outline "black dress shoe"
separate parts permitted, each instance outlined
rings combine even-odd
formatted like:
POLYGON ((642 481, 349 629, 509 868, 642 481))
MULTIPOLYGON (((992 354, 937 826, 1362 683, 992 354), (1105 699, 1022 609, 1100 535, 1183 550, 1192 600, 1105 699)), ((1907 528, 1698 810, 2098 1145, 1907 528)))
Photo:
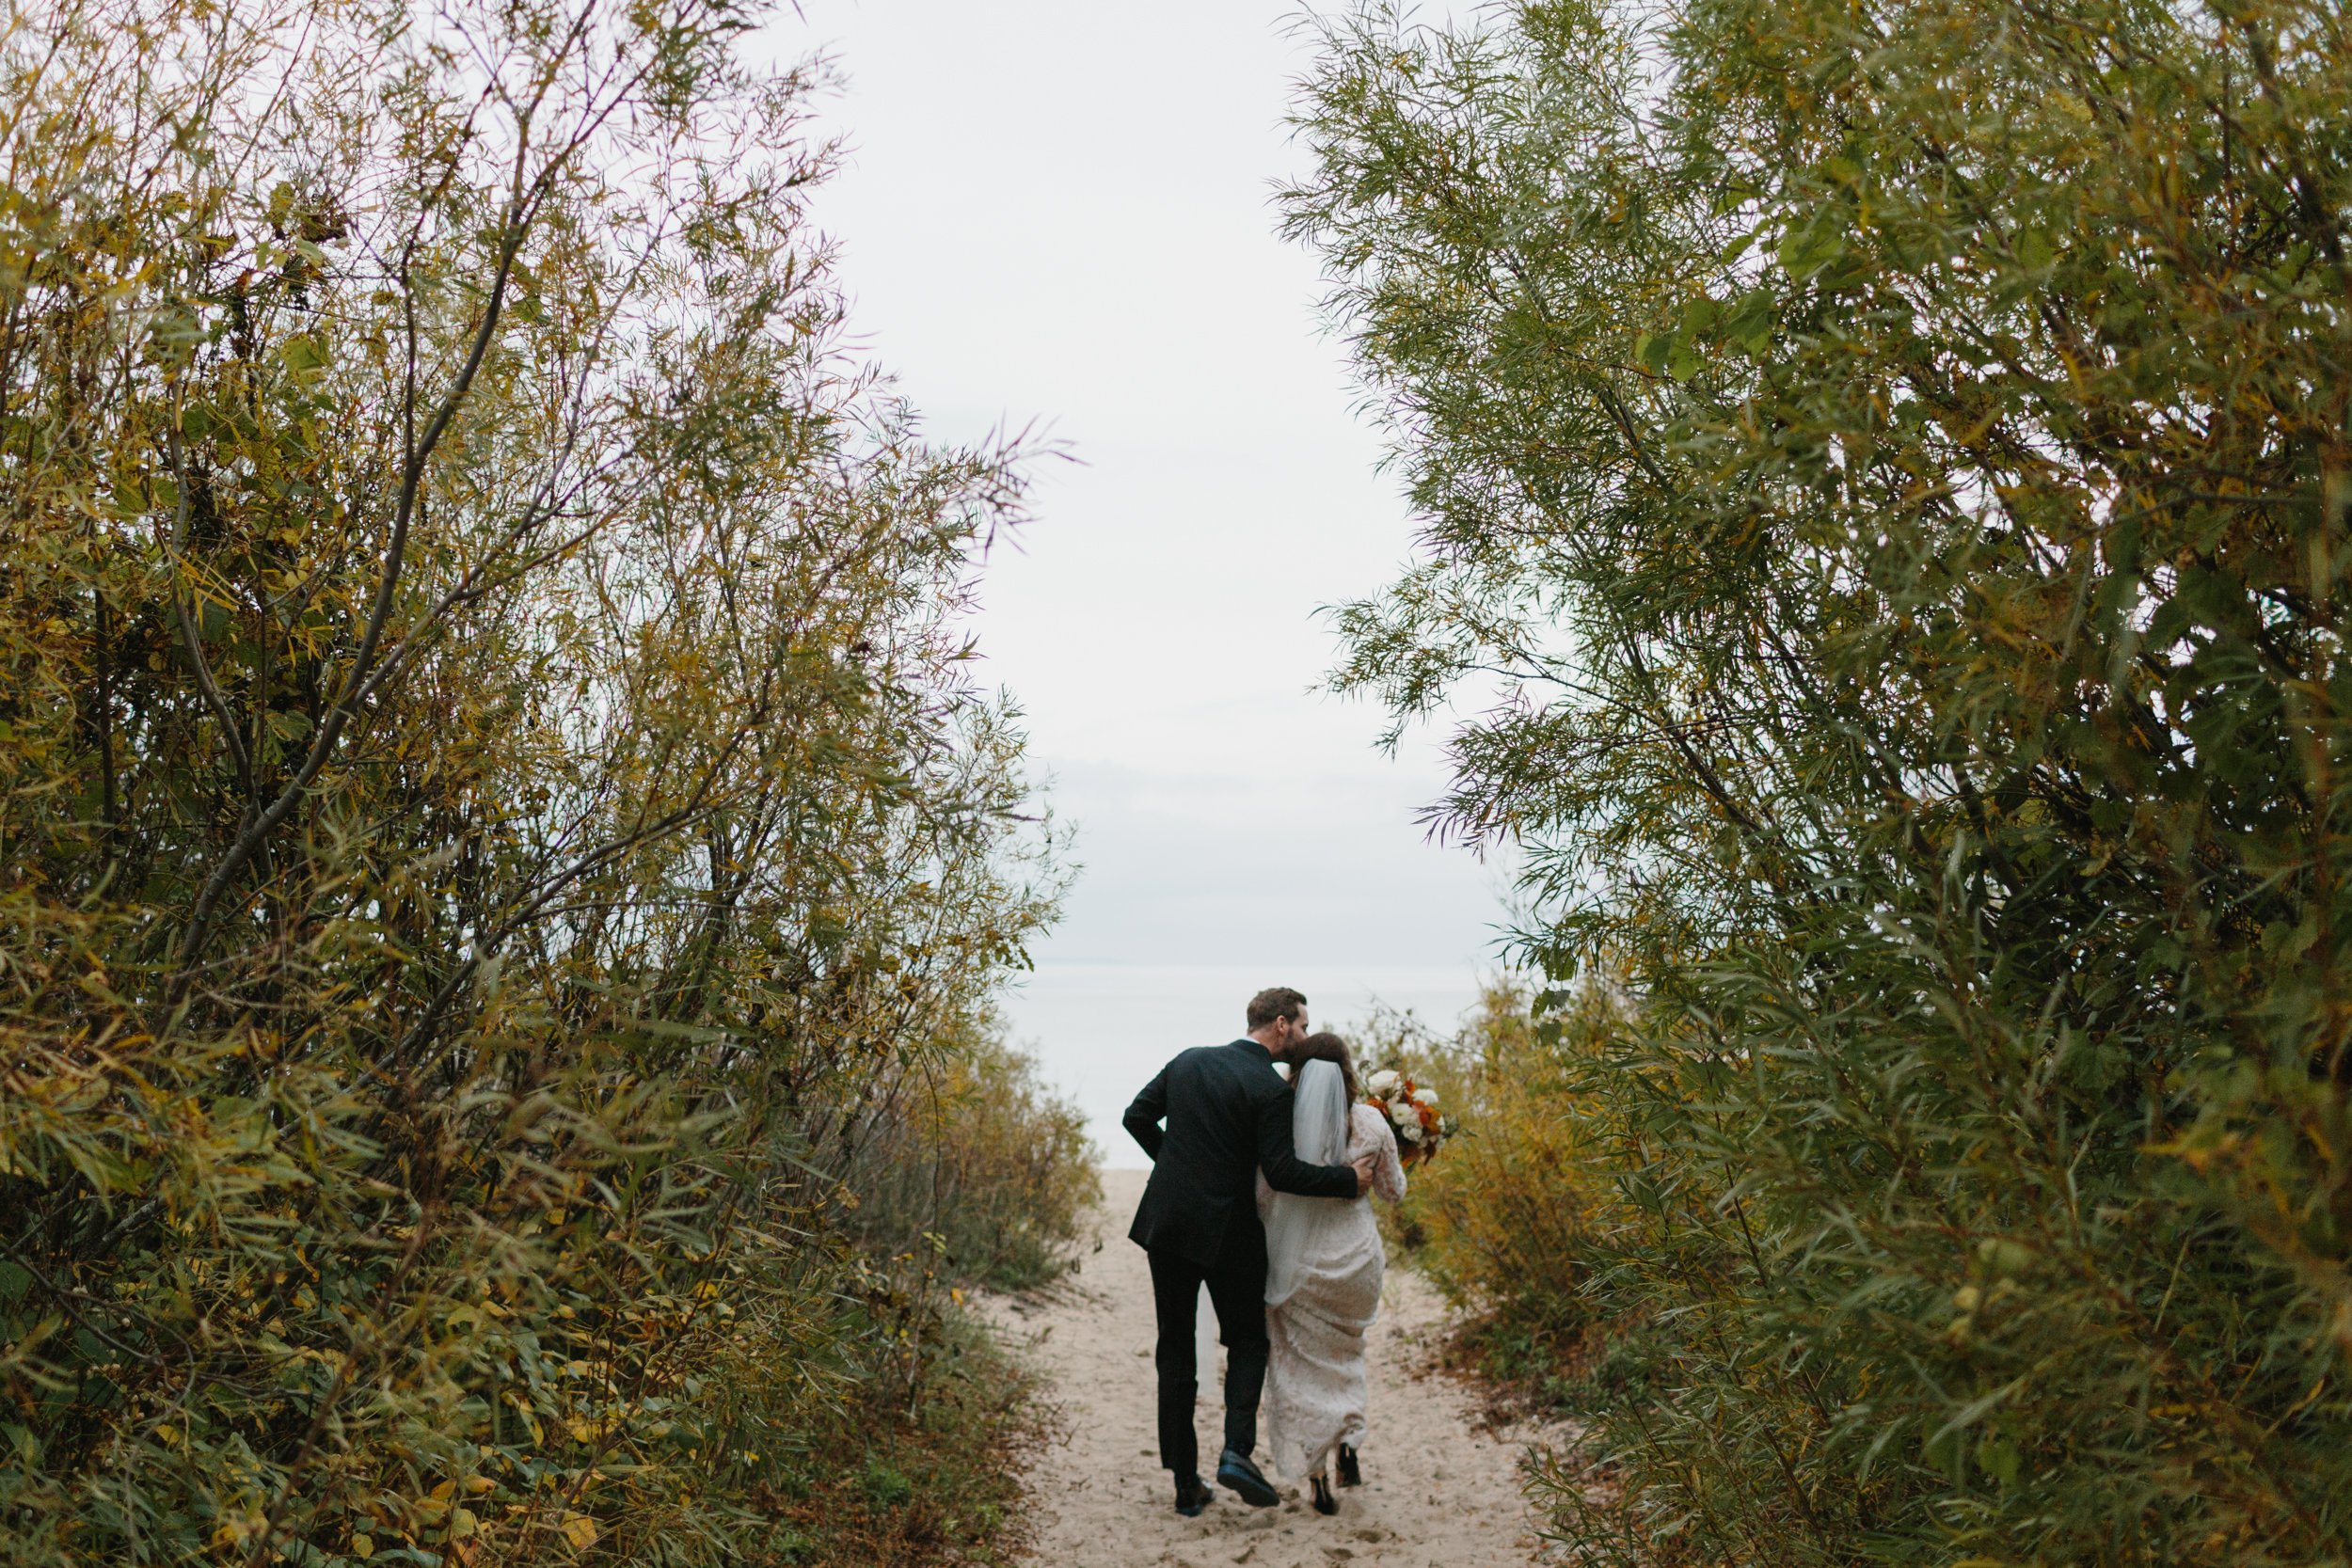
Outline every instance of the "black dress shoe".
POLYGON ((1338 1506, 1326 1478, 1319 1473, 1311 1477, 1313 1509, 1319 1513, 1327 1515, 1337 1514, 1338 1506))
POLYGON ((1214 1492, 1195 1473, 1177 1479, 1175 1507, 1179 1513, 1188 1517, 1198 1517, 1214 1498, 1214 1492))
POLYGON ((1246 1502, 1254 1507, 1272 1507, 1279 1501, 1279 1494, 1248 1456, 1227 1448, 1222 1453, 1216 1473, 1217 1483, 1234 1492, 1246 1502))
POLYGON ((1338 1481, 1341 1487, 1355 1487, 1361 1485, 1361 1475, 1357 1451, 1351 1447, 1342 1444, 1339 1448, 1338 1465, 1338 1481))

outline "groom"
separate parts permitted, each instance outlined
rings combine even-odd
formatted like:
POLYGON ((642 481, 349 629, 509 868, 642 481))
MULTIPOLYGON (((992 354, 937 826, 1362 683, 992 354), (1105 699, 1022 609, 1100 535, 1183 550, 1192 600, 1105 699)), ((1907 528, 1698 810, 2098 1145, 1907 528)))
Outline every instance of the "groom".
POLYGON ((1253 1506, 1272 1506, 1279 1496, 1250 1459, 1268 1354, 1263 1302, 1267 1262, 1264 1232, 1256 1206, 1254 1175, 1262 1169, 1272 1189, 1305 1196, 1353 1198, 1371 1181, 1371 1155, 1351 1166, 1305 1164, 1294 1153, 1291 1088, 1274 1069, 1309 1036, 1305 997, 1295 990, 1273 987, 1253 996, 1247 1009, 1248 1037, 1226 1045, 1190 1049, 1172 1059, 1126 1109, 1122 1123, 1155 1163, 1129 1237, 1148 1251, 1157 1319, 1158 1426, 1162 1462, 1175 1478, 1177 1512, 1197 1516, 1213 1496, 1197 1473, 1195 1318, 1200 1286, 1206 1283, 1227 1352, 1225 1437, 1216 1480, 1253 1506))

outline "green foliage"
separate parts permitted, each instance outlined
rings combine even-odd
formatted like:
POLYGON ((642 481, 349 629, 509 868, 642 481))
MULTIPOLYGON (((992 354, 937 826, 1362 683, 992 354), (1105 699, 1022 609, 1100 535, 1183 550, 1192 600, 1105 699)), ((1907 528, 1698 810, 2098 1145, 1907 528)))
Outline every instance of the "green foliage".
POLYGON ((1072 1259, 1065 1248, 1102 1193, 1081 1112, 1044 1087, 1030 1059, 1006 1047, 1000 1036, 975 1028, 954 1052, 898 1081, 896 1093, 868 1099, 846 1178, 859 1200, 851 1227, 871 1251, 926 1259, 927 1271, 1005 1290, 1031 1289, 1059 1277, 1072 1259))
POLYGON ((1007 1560, 1021 1545, 1019 1532, 1007 1527, 1019 1500, 1022 1456, 1044 1439, 1025 1381, 972 1323, 952 1315, 942 1321, 938 1353, 912 1413, 869 1402, 835 1407, 795 1434, 790 1449, 750 1488, 751 1498, 768 1516, 759 1535, 745 1537, 755 1560, 856 1568, 913 1568, 943 1561, 986 1563, 1007 1560))
MULTIPOLYGON (((610 5, 60 0, 0 34, 0 1557, 15 1563, 766 1561, 827 1550, 822 1530, 780 1535, 769 1493, 784 1475, 862 1475, 967 1359, 941 1315, 946 1274, 867 1245, 850 1223, 869 1113, 949 1072, 1011 1105, 989 1135, 1041 1150, 1023 1195, 1051 1187, 1075 1146, 986 1032, 989 1000, 1057 891, 1009 710, 970 685, 964 610, 977 546, 1019 515, 1019 453, 938 449, 844 344, 841 303, 800 204, 830 156, 802 127, 808 74, 755 72, 732 50, 758 12, 719 0, 610 5)), ((993 1190, 992 1150, 967 1182, 1038 1257, 1063 1222, 993 1190)), ((1000 1377, 965 1433, 989 1457, 1006 1423, 1000 1377)))
MULTIPOLYGON (((1454 34, 1373 13, 1333 30, 1300 119, 1320 166, 1287 200, 1294 232, 1318 245, 1425 523, 1422 558, 1390 592, 1345 611, 1344 686, 1379 693, 1405 721, 1467 690, 1494 700, 1457 735, 1444 827, 1525 845, 1528 955, 1554 978, 1603 976, 1627 998, 1621 1022, 1561 1061, 1584 1076, 1578 1139, 1615 1189, 1577 1242, 1589 1310, 1645 1329, 1657 1401, 1614 1403, 1595 1430, 1623 1506, 1597 1513, 1561 1477, 1561 1525, 1598 1554, 1715 1562, 2324 1563, 2352 1557, 2352 1014, 2348 591, 2352 53, 2336 12, 2306 6, 1687 0, 1661 9, 1522 2, 1454 34)), ((1556 1030, 1565 990, 1539 997, 1538 1031, 1556 1030)))
MULTIPOLYGON (((1519 985, 1499 981, 1486 986, 1479 1005, 1452 1038, 1438 1038, 1409 1018, 1377 1017, 1362 1037, 1366 1061, 1402 1068, 1438 1094, 1462 1129, 1435 1159, 1412 1167, 1404 1202, 1382 1215, 1391 1242, 1455 1304, 1470 1310, 1468 1340, 1488 1370, 1507 1382, 1541 1383, 1561 1361, 1577 1356, 1594 1327, 1583 1242, 1597 1208, 1609 1200, 1609 1182, 1587 1144, 1585 1086, 1554 1026, 1540 1039, 1530 1018, 1531 994, 1519 985)), ((1574 1037, 1589 1040, 1609 1020, 1605 1003, 1588 997, 1576 1016, 1584 1026, 1574 1037)))

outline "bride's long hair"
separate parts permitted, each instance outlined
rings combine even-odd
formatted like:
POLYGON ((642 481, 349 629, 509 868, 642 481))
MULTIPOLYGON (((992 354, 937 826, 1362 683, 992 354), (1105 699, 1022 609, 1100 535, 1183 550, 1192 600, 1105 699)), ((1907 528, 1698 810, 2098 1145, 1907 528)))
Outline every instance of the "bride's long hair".
POLYGON ((1333 1063, 1342 1073, 1348 1103, 1352 1106, 1363 1098, 1349 1045, 1341 1035, 1326 1031, 1309 1035, 1292 1052, 1290 1061, 1294 1078, 1309 1060, 1322 1060, 1333 1063))

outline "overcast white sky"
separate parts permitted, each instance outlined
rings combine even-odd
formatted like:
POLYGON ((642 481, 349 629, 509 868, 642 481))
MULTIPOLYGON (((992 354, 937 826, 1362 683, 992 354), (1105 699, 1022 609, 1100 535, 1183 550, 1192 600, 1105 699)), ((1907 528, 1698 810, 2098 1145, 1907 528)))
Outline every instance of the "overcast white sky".
POLYGON ((992 674, 1019 698, 1059 812, 1076 821, 1082 874, 1060 928, 1039 948, 1037 974, 1012 1000, 1014 1031, 1081 1106, 1111 1164, 1142 1163, 1116 1122, 1131 1094, 1176 1050, 1232 1037, 1247 995, 1266 984, 1298 985, 1324 1023, 1361 1015, 1374 996, 1449 1023, 1491 968, 1502 888, 1497 870, 1425 841, 1413 814, 1442 786, 1436 736, 1418 736, 1393 762, 1376 752, 1377 711, 1314 692, 1336 645, 1316 610, 1383 584, 1406 557, 1410 529, 1373 431, 1356 416, 1342 344, 1318 331, 1314 259, 1275 239, 1270 183, 1302 158, 1282 129, 1290 82, 1308 58, 1284 4, 1217 0, 1157 7, 1091 0, 804 0, 804 19, 776 25, 778 52, 831 51, 848 85, 826 107, 853 150, 816 210, 841 247, 855 325, 943 438, 1036 425, 1077 459, 1041 468, 1032 527, 990 563, 980 634, 992 674))

